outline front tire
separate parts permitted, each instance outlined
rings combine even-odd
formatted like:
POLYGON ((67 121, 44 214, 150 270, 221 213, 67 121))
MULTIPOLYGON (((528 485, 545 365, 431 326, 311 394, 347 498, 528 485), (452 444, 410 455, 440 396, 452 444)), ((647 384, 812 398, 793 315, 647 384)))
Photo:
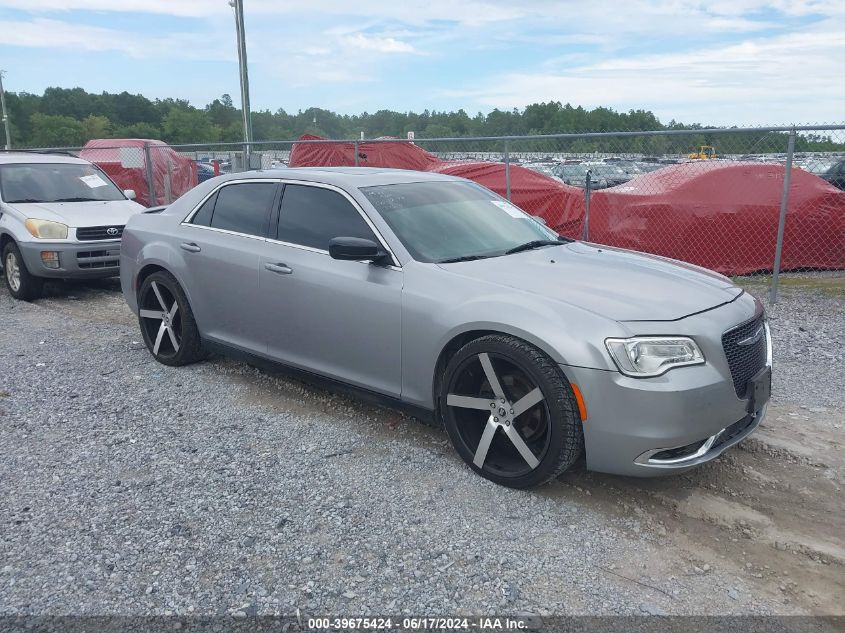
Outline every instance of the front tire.
POLYGON ((472 341, 460 349, 448 363, 441 384, 439 403, 444 425, 457 452, 474 471, 497 484, 522 489, 534 487, 551 481, 575 463, 583 452, 583 432, 577 404, 570 385, 558 366, 542 351, 522 340, 507 335, 488 335, 472 341))
POLYGON ((168 272, 160 271, 147 276, 138 292, 139 323, 144 341, 149 351, 158 362, 169 366, 181 366, 202 360, 205 356, 200 335, 186 296, 175 278, 168 272))
POLYGON ((10 241, 3 249, 2 256, 4 277, 7 288, 12 296, 16 299, 24 301, 32 301, 42 296, 44 280, 31 274, 28 270, 17 245, 10 241))

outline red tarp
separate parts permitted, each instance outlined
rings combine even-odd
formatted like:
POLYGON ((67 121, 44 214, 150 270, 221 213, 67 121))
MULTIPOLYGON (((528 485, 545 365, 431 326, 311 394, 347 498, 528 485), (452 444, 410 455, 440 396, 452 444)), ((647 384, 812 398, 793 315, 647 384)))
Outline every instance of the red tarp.
MULTIPOLYGON (((693 263, 727 274, 740 274, 772 270, 785 168, 776 164, 699 161, 674 165, 637 177, 626 184, 592 193, 589 227, 591 241, 653 253, 693 263)), ((795 168, 792 172, 785 228, 781 269, 816 268, 845 269, 845 193, 809 172, 795 168)))
MULTIPOLYGON (((404 141, 372 143, 363 141, 358 144, 358 165, 364 167, 383 167, 436 172, 471 179, 503 196, 507 193, 504 163, 461 161, 445 161, 409 142, 404 141)), ((534 215, 542 217, 551 227, 565 234, 580 234, 583 211, 583 191, 517 165, 510 165, 511 199, 516 205, 534 215)), ((294 144, 289 161, 289 167, 326 166, 355 166, 355 152, 353 143, 324 143, 294 144)), ((304 134, 301 140, 316 140, 322 137, 304 134)))
POLYGON ((168 204, 197 185, 197 167, 193 160, 179 154, 168 145, 160 140, 136 139, 95 139, 88 142, 80 152, 80 157, 96 164, 111 177, 117 185, 123 189, 134 189, 138 202, 146 207, 168 204), (144 149, 145 143, 150 145, 150 156, 156 201, 150 201, 149 186, 147 179, 146 159, 144 149))
MULTIPOLYGON (((700 161, 669 166, 640 176, 621 186, 592 192, 589 228, 589 241, 657 254, 697 264, 727 274, 741 274, 772 269, 785 168, 776 164, 700 161)), ((814 268, 845 269, 845 194, 820 178, 797 168, 792 173, 781 269, 814 268)), ((566 236, 581 238, 584 218, 584 191, 523 167, 510 165, 512 202, 527 212, 542 217, 549 226, 566 236)), ((398 141, 382 143, 358 143, 358 166, 412 169, 447 174, 471 179, 504 196, 506 192, 504 163, 445 161, 411 143, 398 141)), ((289 166, 354 166, 355 159, 353 143, 294 144, 289 166)), ((302 140, 321 138, 307 135, 302 140)))

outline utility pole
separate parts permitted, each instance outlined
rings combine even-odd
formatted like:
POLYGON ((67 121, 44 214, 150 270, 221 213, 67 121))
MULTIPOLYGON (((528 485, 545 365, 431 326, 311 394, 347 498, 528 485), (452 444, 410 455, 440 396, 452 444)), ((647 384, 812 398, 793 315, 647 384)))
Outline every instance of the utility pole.
POLYGON ((243 9, 243 0, 229 0, 229 5, 234 8, 236 26, 238 50, 240 81, 244 139, 244 164, 246 169, 250 169, 250 159, 252 134, 247 63, 243 9))
POLYGON ((3 90, 2 78, 6 71, 0 70, 0 108, 2 111, 2 120, 4 125, 6 142, 5 143, 5 150, 11 150, 11 140, 9 119, 7 114, 4 89, 3 90))

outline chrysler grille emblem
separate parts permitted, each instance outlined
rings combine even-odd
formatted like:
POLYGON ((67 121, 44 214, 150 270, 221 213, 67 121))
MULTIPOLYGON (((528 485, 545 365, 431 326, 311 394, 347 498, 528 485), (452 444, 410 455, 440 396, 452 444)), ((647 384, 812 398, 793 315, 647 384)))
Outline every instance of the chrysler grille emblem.
POLYGON ((755 333, 747 338, 737 342, 737 345, 742 346, 748 346, 758 342, 763 335, 764 331, 764 327, 761 325, 755 333))
POLYGON ((106 233, 113 236, 118 235, 119 231, 116 227, 111 227, 107 229, 106 233))

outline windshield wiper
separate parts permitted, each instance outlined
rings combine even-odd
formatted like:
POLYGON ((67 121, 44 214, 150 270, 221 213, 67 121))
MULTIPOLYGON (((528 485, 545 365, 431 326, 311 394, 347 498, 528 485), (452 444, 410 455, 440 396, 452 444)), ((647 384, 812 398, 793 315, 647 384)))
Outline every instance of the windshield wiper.
POLYGON ((455 263, 460 262, 471 261, 488 258, 491 255, 469 255, 465 256, 457 257, 447 259, 439 260, 435 263, 441 264, 448 263, 455 263))
POLYGON ((10 200, 6 202, 10 204, 19 203, 42 203, 46 201, 30 198, 26 198, 24 199, 10 200))
POLYGON ((513 254, 524 251, 547 246, 555 246, 566 242, 562 239, 557 240, 536 240, 530 241, 510 249, 505 252, 505 255, 513 254))
POLYGON ((86 197, 71 197, 67 198, 61 198, 50 201, 53 202, 76 202, 97 201, 102 201, 104 200, 94 198, 86 197))

